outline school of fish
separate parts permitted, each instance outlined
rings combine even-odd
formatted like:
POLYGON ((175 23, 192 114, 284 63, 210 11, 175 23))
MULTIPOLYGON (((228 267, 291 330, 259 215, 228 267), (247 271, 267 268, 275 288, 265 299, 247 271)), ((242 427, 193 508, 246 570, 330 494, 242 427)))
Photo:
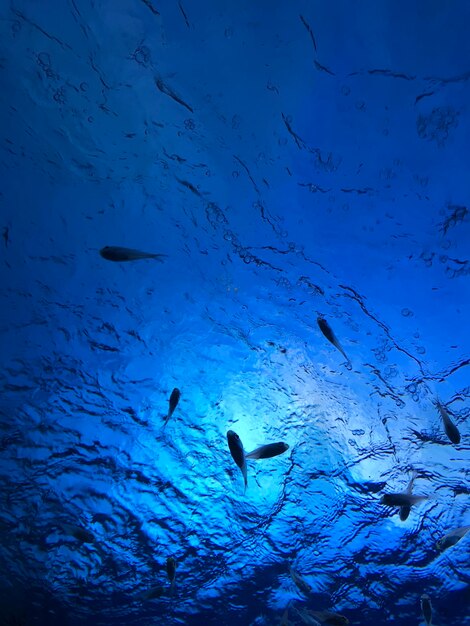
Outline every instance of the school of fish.
MULTIPOLYGON (((248 486, 248 471, 247 460, 256 460, 271 459, 283 454, 290 448, 286 442, 276 442, 263 444, 250 452, 245 452, 244 447, 239 435, 231 428, 226 434, 229 453, 242 474, 245 493, 248 486)), ((332 611, 314 611, 288 603, 280 620, 280 626, 289 626, 289 612, 295 614, 303 624, 317 626, 324 624, 335 626, 346 626, 349 622, 348 618, 332 611)), ((400 521, 406 521, 413 507, 429 499, 429 495, 417 495, 412 493, 415 480, 420 476, 414 471, 404 492, 386 493, 381 497, 380 503, 384 506, 398 508, 400 521)), ((151 259, 163 262, 167 255, 145 252, 127 247, 107 246, 100 250, 100 254, 104 259, 115 262, 124 262, 151 259)), ((452 444, 459 445, 461 440, 459 429, 453 421, 447 409, 440 401, 436 400, 435 405, 440 415, 446 436, 452 444)), ((351 368, 351 362, 344 349, 325 317, 317 316, 317 324, 322 334, 344 358, 346 367, 351 368)), ((449 531, 436 542, 436 548, 442 551, 454 546, 470 531, 470 524, 449 531)), ((289 564, 288 569, 290 577, 298 591, 307 599, 313 593, 312 587, 293 566, 289 564)), ((163 418, 165 427, 173 415, 180 401, 181 391, 175 387, 170 394, 167 413, 163 418)), ((426 626, 432 626, 432 603, 428 594, 423 593, 420 598, 421 611, 426 626)), ((85 528, 64 526, 64 530, 82 542, 93 542, 93 536, 85 528)), ((166 563, 167 576, 170 583, 169 594, 174 595, 177 562, 174 557, 168 557, 166 563)), ((144 593, 142 599, 158 599, 166 592, 162 586, 156 586, 144 593)))

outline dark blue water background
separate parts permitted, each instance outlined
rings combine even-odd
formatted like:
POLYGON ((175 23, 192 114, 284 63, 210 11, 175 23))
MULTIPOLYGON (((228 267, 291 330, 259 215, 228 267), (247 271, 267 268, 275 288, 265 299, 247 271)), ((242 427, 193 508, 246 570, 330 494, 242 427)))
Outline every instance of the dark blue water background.
POLYGON ((164 0, 2 0, 0 16, 0 268, 1 419, 0 424, 0 623, 12 625, 278 625, 287 606, 289 624, 301 624, 302 609, 337 611, 353 625, 421 624, 420 596, 430 594, 438 626, 469 626, 470 535, 443 552, 435 544, 448 531, 469 524, 470 221, 469 206, 470 4, 465 0, 268 1, 164 0), (247 450, 268 442, 285 441, 290 449, 277 458, 248 462, 248 489, 225 441, 229 428, 237 432, 247 450), (415 470, 413 493, 430 497, 412 508, 407 521, 379 502, 384 493, 404 491, 415 470), (108 244, 168 255, 163 262, 111 263, 98 254, 108 244), (462 434, 458 446, 448 441, 435 403, 439 398, 462 434), (318 329, 317 315, 326 317, 351 362, 351 366, 318 329), (172 388, 181 389, 180 404, 164 429, 163 420, 172 388), (171 595, 165 567, 169 555, 177 559, 176 587, 171 595), (291 565, 313 589, 304 595, 288 574, 291 565), (164 587, 161 598, 148 599, 149 589, 164 587))

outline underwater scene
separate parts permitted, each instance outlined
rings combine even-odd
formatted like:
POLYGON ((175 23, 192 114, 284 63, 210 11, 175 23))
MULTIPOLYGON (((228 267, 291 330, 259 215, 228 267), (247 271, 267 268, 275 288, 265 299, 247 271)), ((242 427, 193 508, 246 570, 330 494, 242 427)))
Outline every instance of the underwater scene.
POLYGON ((326 626, 470 626, 470 23, 468 0, 59 0, 1 0, 0 5, 0 477, 0 626, 326 626))

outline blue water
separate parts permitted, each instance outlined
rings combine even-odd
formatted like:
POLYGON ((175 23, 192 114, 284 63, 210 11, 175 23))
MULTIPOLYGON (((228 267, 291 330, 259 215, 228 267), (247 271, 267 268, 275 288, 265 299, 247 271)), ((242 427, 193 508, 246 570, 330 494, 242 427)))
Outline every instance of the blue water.
POLYGON ((1 157, 0 216, 0 350, 1 354, 0 437, 0 624, 49 626, 182 624, 211 626, 331 623, 308 611, 331 611, 346 617, 351 625, 423 624, 420 595, 429 594, 437 626, 470 625, 470 534, 444 551, 435 545, 449 531, 469 525, 470 431, 470 179, 468 172, 470 137, 470 4, 465 0, 295 1, 137 0, 5 0, 0 3, 1 157), (266 443, 285 442, 290 449, 275 458, 247 461, 248 489, 227 445, 226 431, 235 430, 247 452, 266 443), (414 474, 413 494, 428 496, 401 522, 398 508, 381 505, 383 494, 404 492, 414 474), (166 255, 163 259, 112 263, 98 253, 105 246, 120 246, 166 255), (445 433, 438 400, 460 432, 461 442, 454 445, 445 433), (320 332, 317 316, 325 317, 350 362, 320 332), (177 386, 181 400, 164 428, 170 394, 177 386), (169 557, 176 559, 176 580, 171 590, 165 566, 169 557), (308 586, 296 585, 290 567, 308 586))

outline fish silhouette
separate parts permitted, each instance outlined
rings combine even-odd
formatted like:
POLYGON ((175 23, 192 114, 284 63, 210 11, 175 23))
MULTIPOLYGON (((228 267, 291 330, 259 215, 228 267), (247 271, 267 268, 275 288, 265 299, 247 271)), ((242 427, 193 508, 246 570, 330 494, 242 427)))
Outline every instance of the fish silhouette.
POLYGON ((234 461, 240 469, 244 478, 245 490, 246 492, 247 484, 247 472, 246 459, 243 446, 239 436, 232 430, 227 431, 227 440, 230 452, 234 461))
POLYGON ((181 396, 181 392, 178 388, 174 388, 171 393, 169 400, 169 407, 167 415, 164 418, 165 422, 164 427, 173 414, 179 402, 181 396))
POLYGON ((323 317, 319 316, 317 320, 318 325, 321 331, 328 341, 343 355, 346 360, 349 365, 350 361, 348 357, 334 333, 329 324, 323 317))
POLYGON ((162 262, 168 255, 162 254, 150 253, 134 249, 124 247, 112 246, 107 246, 100 249, 100 254, 104 259, 115 262, 125 262, 146 259, 154 259, 162 262))

